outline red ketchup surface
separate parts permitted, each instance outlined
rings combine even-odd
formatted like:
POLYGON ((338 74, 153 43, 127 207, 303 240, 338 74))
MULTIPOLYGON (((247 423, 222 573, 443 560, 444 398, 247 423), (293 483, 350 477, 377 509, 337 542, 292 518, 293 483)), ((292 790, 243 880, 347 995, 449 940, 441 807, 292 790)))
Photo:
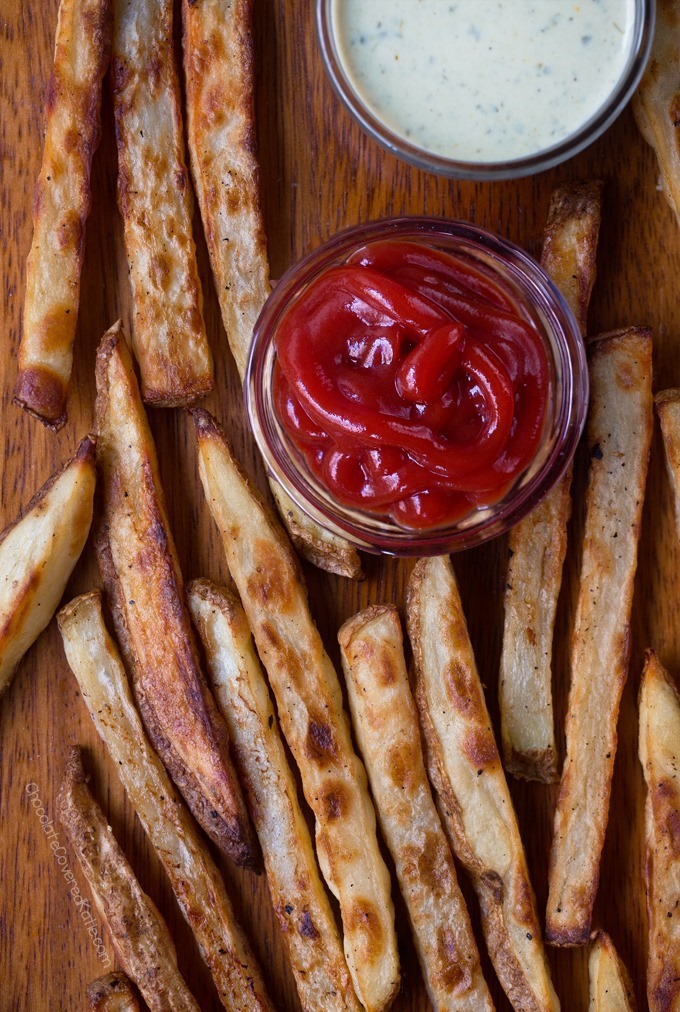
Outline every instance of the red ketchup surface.
POLYGON ((550 374, 543 336, 520 307, 511 290, 489 272, 464 258, 413 242, 388 240, 369 243, 313 281, 279 323, 276 340, 277 357, 274 373, 274 403, 279 420, 317 478, 340 503, 391 518, 404 528, 421 529, 445 525, 499 500, 531 462, 541 441, 550 393, 550 374))

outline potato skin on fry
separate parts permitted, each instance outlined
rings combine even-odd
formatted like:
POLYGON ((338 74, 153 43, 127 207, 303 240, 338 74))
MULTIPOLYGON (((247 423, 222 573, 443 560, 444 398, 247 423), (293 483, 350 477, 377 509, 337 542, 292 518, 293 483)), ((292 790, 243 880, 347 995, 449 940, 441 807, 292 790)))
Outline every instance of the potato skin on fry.
POLYGON ((251 487, 235 459, 224 434, 213 417, 202 409, 194 409, 200 474, 207 501, 222 538, 229 569, 239 592, 258 650, 276 699, 281 727, 300 770, 304 794, 315 815, 317 855, 324 878, 341 905, 345 953, 357 996, 367 1010, 388 1009, 399 988, 399 962, 388 871, 377 846, 375 814, 368 792, 365 771, 353 748, 338 677, 326 652, 309 610, 306 591, 296 557, 278 522, 251 487))
POLYGON ((447 556, 420 560, 415 566, 408 586, 407 615, 417 681, 416 698, 424 737, 429 776, 436 790, 440 814, 454 853, 469 873, 480 903, 485 939, 497 976, 514 1008, 522 1012, 557 1011, 560 1006, 551 981, 523 847, 510 795, 500 761, 466 625, 453 569, 447 556))
MULTIPOLYGON (((499 683, 501 730, 505 768, 516 777, 549 782, 559 780, 554 729, 552 690, 552 657, 554 625, 567 545, 567 527, 571 511, 571 465, 546 498, 510 531, 505 600, 505 619, 499 683)), ((581 333, 585 336, 588 306, 596 274, 596 256, 601 214, 602 182, 592 180, 561 185, 552 194, 543 244, 542 266, 563 294, 578 323, 581 333)))
POLYGON ((677 535, 680 540, 680 388, 663 390, 655 395, 654 401, 662 432, 667 470, 674 496, 674 509, 677 535))
POLYGON ((652 427, 652 344, 649 329, 630 328, 606 334, 590 341, 591 398, 586 437, 590 455, 583 554, 571 653, 571 682, 566 720, 566 753, 555 816, 550 865, 545 937, 552 945, 585 945, 589 940, 592 910, 598 886, 600 858, 609 814, 609 802, 617 742, 617 723, 620 699, 627 674, 630 645, 629 626, 652 427))
POLYGON ((632 983, 626 967, 620 959, 608 934, 601 929, 592 933, 591 938, 592 945, 589 960, 589 983, 590 989, 589 1012, 636 1012, 636 1005, 632 983))
POLYGON ((255 651, 243 607, 233 594, 203 579, 191 582, 187 594, 190 610, 205 650, 214 693, 229 728, 236 761, 262 847, 269 891, 288 951, 302 1008, 307 1012, 360 1012, 345 960, 341 940, 321 879, 307 825, 298 801, 296 784, 285 754, 268 688, 255 651))
POLYGON ((33 201, 33 238, 26 268, 26 289, 18 375, 14 393, 16 402, 53 429, 59 429, 66 420, 67 389, 71 373, 78 310, 85 227, 91 204, 90 174, 92 159, 100 138, 101 83, 109 62, 112 30, 111 0, 61 0, 57 23, 53 69, 47 93, 45 139, 42 163, 33 201))
MULTIPOLYGON (((259 169, 255 152, 254 90, 251 24, 253 0, 183 0, 183 47, 187 100, 187 138, 192 172, 223 321, 240 378, 244 379, 255 323, 270 290, 267 251, 259 197, 259 169)), ((277 483, 270 483, 282 518, 298 551, 309 561, 327 571, 353 578, 361 576, 361 564, 358 552, 343 539, 322 529, 304 514, 277 483)))
POLYGON ((647 995, 650 1012, 679 1012, 680 1003, 680 693, 652 650, 647 652, 640 693, 639 709, 640 713, 639 754, 647 787, 645 810, 645 838, 646 856, 645 873, 649 927, 649 950, 647 972, 647 995))
POLYGON ((338 634, 354 729, 365 762, 381 827, 394 861, 402 894, 408 909, 413 936, 430 1001, 435 1012, 493 1012, 493 1003, 481 970, 479 955, 465 903, 458 885, 452 856, 433 800, 425 769, 416 707, 409 686, 403 652, 401 627, 395 606, 371 606, 345 622, 338 634))
POLYGON ((124 973, 117 971, 101 976, 90 983, 87 988, 86 994, 89 1012, 139 1012, 139 1004, 132 985, 124 973))
POLYGON ((73 600, 59 612, 58 622, 68 663, 76 678, 98 734, 103 739, 122 784, 164 868, 185 918, 193 931, 204 958, 210 969, 224 1008, 241 1012, 273 1012, 259 969, 244 934, 235 919, 223 880, 187 809, 173 787, 160 759, 146 738, 139 715, 134 705, 126 674, 115 645, 104 624, 100 591, 92 591, 73 600))
POLYGON ((172 407, 192 403, 213 389, 213 365, 202 314, 202 296, 192 230, 192 196, 184 154, 179 83, 173 55, 173 0, 112 0, 114 15, 112 55, 112 85, 118 154, 118 201, 124 224, 124 234, 133 298, 133 348, 140 367, 143 400, 158 406, 172 407))
POLYGON ((98 444, 97 461, 100 478, 99 515, 95 537, 99 567, 111 606, 114 623, 147 732, 198 821, 218 847, 239 865, 257 869, 259 855, 239 785, 228 752, 228 732, 200 669, 194 636, 184 598, 183 581, 169 527, 155 449, 120 322, 105 335, 98 350, 96 367, 98 444))
POLYGON ((165 923, 151 899, 143 891, 88 786, 79 747, 70 751, 57 801, 58 817, 88 881, 97 908, 107 924, 116 953, 126 973, 134 980, 151 1012, 199 1012, 199 1007, 178 971, 175 947, 165 923))
POLYGON ((0 534, 0 697, 7 688, 22 657, 49 623, 58 605, 70 576, 86 542, 92 521, 95 484, 95 442, 93 436, 87 436, 80 443, 75 455, 44 484, 15 521, 0 534))

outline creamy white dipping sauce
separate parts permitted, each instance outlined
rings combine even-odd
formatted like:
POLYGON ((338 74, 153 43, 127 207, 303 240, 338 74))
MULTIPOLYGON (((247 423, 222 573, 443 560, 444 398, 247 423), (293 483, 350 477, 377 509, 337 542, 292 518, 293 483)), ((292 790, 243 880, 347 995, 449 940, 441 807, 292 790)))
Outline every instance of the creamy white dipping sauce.
POLYGON ((577 132, 607 101, 625 69, 633 40, 635 0, 388 0, 333 0, 332 21, 340 63, 359 100, 394 134, 424 151, 461 161, 494 163, 523 158, 554 146, 577 132))

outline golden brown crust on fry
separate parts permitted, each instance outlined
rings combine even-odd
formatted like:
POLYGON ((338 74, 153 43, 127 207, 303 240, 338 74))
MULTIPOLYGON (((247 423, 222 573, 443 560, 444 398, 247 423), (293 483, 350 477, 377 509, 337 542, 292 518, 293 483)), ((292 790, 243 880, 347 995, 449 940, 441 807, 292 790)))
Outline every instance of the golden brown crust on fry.
POLYGON ((118 152, 118 200, 124 223, 125 242, 133 297, 133 347, 140 366, 143 399, 158 406, 178 406, 193 403, 213 388, 213 367, 202 315, 202 297, 192 230, 192 195, 184 155, 179 83, 173 54, 173 0, 113 0, 114 24, 112 55, 112 83, 118 152))
POLYGON ((402 894, 406 903, 423 975, 433 1009, 455 1012, 481 1012, 494 1009, 481 969, 479 955, 464 900, 458 885, 452 856, 433 800, 425 769, 416 707, 409 686, 403 653, 401 628, 396 608, 388 606, 371 606, 344 623, 338 634, 354 728, 369 776, 373 796, 383 832, 394 861, 402 894))
POLYGON ((660 423, 663 438, 667 471, 674 495, 674 509, 677 533, 680 539, 680 389, 667 389, 656 394, 654 400, 660 423))
POLYGON ((653 45, 645 73, 633 98, 632 106, 637 123, 642 135, 654 150, 657 155, 665 197, 680 221, 680 80, 677 69, 680 62, 680 3, 676 0, 656 0, 656 21, 653 45))
POLYGON ((69 578, 86 542, 92 519, 95 484, 95 440, 88 435, 80 443, 74 456, 48 479, 20 514, 0 535, 0 696, 8 687, 18 663, 52 618, 69 578))
POLYGON ((210 969, 224 1008, 241 1012, 273 1012, 256 962, 244 935, 235 919, 222 877, 186 808, 174 789, 158 756, 145 736, 139 715, 133 703, 127 677, 115 645, 105 626, 101 608, 101 592, 94 591, 75 599, 59 611, 58 622, 68 662, 80 686, 83 697, 99 735, 104 741, 126 792, 164 868, 182 911, 193 931, 204 958, 210 969))
POLYGON ((599 864, 607 822, 617 736, 616 728, 620 699, 627 672, 629 653, 629 625, 652 425, 652 348, 650 331, 642 328, 628 328, 599 336, 590 342, 591 401, 586 439, 590 452, 590 470, 586 501, 586 519, 579 592, 571 652, 571 683, 566 722, 567 749, 555 816, 546 922, 546 940, 557 945, 585 945, 589 939, 592 910, 599 881, 599 864))
MULTIPOLYGON (((556 486, 536 508, 510 532, 508 572, 506 580, 504 633, 499 684, 502 744, 506 769, 517 777, 549 782, 558 780, 557 751, 555 743, 552 692, 552 657, 554 624, 567 545, 567 527, 571 512, 571 464, 556 486)), ((591 180, 560 185, 552 194, 543 245, 542 266, 563 294, 584 335, 586 331, 587 310, 596 274, 596 253, 600 226, 602 182, 591 180)))
POLYGON ((88 881, 97 908, 107 924, 116 953, 125 971, 137 984, 146 1003, 153 1012, 198 1012, 199 1007, 178 971, 175 948, 166 925, 152 901, 143 891, 99 806, 89 790, 79 747, 70 751, 57 801, 58 817, 88 881))
POLYGON ((680 1002, 680 693, 652 650, 648 650, 640 693, 640 722, 639 753, 647 787, 645 810, 645 834, 646 856, 645 873, 649 927, 649 949, 647 973, 647 994, 650 1012, 679 1012, 680 1002))
POLYGON ((367 1009, 387 1009, 399 989, 399 968, 389 876, 377 845, 375 816, 367 788, 365 771, 352 746, 339 680, 311 617, 295 554, 275 517, 253 493, 215 419, 199 408, 192 412, 197 432, 200 476, 211 512, 221 533, 228 563, 276 699, 282 730, 299 767, 305 796, 316 817, 317 856, 324 878, 339 901, 343 920, 345 954, 357 995, 367 1009))
POLYGON ((257 867, 258 853, 240 788, 228 754, 228 732, 201 673, 193 632, 184 600, 183 582, 168 521, 153 442, 120 324, 116 324, 103 338, 97 355, 97 419, 99 434, 97 461, 101 480, 98 523, 95 540, 100 570, 112 607, 114 623, 148 733, 194 815, 219 848, 241 866, 257 867))
POLYGON ((98 978, 91 982, 87 987, 86 995, 88 1003, 89 1012, 139 1012, 139 1005, 134 987, 125 974, 120 971, 114 971, 98 978))
POLYGON ((500 762, 452 568, 448 556, 421 560, 416 564, 409 583, 407 603, 408 626, 417 678, 416 694, 430 778, 437 792, 440 815, 455 854, 469 873, 479 899, 486 942, 497 976, 515 1009, 535 1012, 560 1008, 551 982, 522 844, 511 799, 500 762))
POLYGON ((359 1012, 360 1007, 355 995, 343 953, 342 942, 321 879, 307 825, 297 798, 297 788, 283 748, 272 702, 254 647, 244 611, 235 595, 204 580, 194 581, 188 587, 188 603, 205 649, 216 699, 228 724, 237 764, 262 847, 269 891, 289 954, 301 1004, 305 1012, 359 1012))
POLYGON ((589 979, 590 991, 589 1012, 636 1012, 636 1005, 632 983, 626 967, 620 959, 609 935, 600 929, 591 934, 592 945, 589 960, 589 979))
POLYGON ((112 24, 110 0, 61 0, 57 24, 53 70, 46 99, 46 129, 42 163, 33 201, 33 240, 28 258, 22 339, 19 351, 19 370, 15 390, 15 401, 55 430, 62 426, 66 418, 66 393, 71 371, 78 310, 85 227, 91 204, 90 177, 92 158, 100 136, 101 82, 109 62, 112 24))

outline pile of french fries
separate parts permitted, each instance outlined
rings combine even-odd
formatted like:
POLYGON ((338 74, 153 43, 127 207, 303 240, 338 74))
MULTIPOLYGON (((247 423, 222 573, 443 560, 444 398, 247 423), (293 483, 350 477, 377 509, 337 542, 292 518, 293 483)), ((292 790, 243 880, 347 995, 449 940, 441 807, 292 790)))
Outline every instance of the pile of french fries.
MULTIPOLYGON (((65 654, 92 720, 193 932, 225 1009, 273 1010, 267 987, 204 836, 238 866, 264 872, 304 1012, 389 1009, 400 991, 401 974, 393 895, 400 890, 432 1008, 476 1012, 494 1008, 457 872, 466 874, 479 904, 483 937, 497 979, 515 1010, 549 1012, 560 1009, 544 945, 590 946, 590 1008, 634 1009, 633 986, 607 932, 591 925, 610 802, 620 699, 628 671, 630 617, 653 421, 651 334, 633 326, 588 339, 591 400, 584 445, 589 461, 579 593, 571 645, 571 677, 564 762, 559 776, 551 682, 553 639, 571 509, 571 471, 511 534, 499 685, 502 765, 451 562, 445 557, 419 560, 410 578, 404 616, 414 663, 409 676, 399 613, 393 602, 376 604, 347 620, 338 633, 343 684, 316 627, 297 553, 335 573, 359 575, 356 551, 317 528, 274 486, 272 492, 292 538, 241 467, 216 417, 192 406, 200 482, 224 548, 233 588, 198 579, 185 588, 169 524, 153 439, 143 404, 190 406, 214 385, 191 227, 192 192, 185 162, 181 104, 173 51, 173 4, 165 0, 62 0, 31 251, 16 396, 19 403, 55 429, 63 424, 72 357, 91 161, 98 135, 101 83, 110 55, 119 167, 118 191, 134 302, 132 341, 139 380, 120 320, 101 339, 96 362, 96 429, 0 537, 0 694, 6 689, 20 660, 54 615, 92 527, 103 588, 77 597, 57 613, 65 654), (543 932, 505 770, 520 778, 559 783, 543 932), (67 141, 75 121, 85 124, 78 144, 67 141)), ((226 332, 240 376, 244 375, 252 329, 270 287, 253 146, 253 78, 247 1, 184 0, 182 11, 189 158, 226 332)), ((106 823, 76 748, 68 759, 58 800, 59 818, 104 920, 122 970, 92 982, 86 998, 91 1009, 137 1009, 135 986, 152 1011, 199 1008, 180 973, 171 934, 106 823)), ((645 823, 649 953, 647 993, 651 1010, 680 1009, 680 694, 654 653, 648 651, 639 701, 639 753, 647 788, 645 823)), ((585 333, 594 275, 603 186, 591 181, 558 187, 551 202, 541 260, 585 333)), ((680 535, 680 390, 656 395, 680 535)), ((637 105, 651 140, 649 94, 659 88, 655 63, 637 105)))

